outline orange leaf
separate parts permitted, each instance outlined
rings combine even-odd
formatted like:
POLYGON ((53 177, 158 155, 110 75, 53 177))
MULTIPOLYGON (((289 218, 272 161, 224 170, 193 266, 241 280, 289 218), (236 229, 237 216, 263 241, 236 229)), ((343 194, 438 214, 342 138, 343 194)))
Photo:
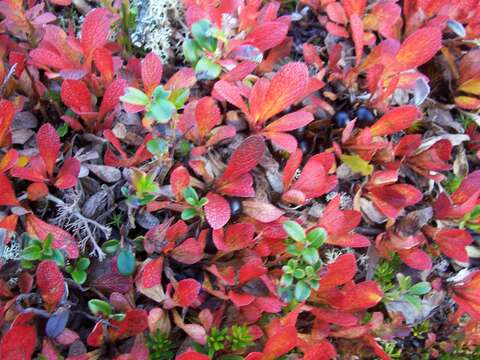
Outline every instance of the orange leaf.
POLYGON ((272 117, 301 99, 305 92, 308 86, 309 80, 308 68, 304 63, 296 62, 285 64, 272 79, 261 108, 260 112, 252 115, 256 121, 262 122, 272 117))
POLYGON ((402 44, 399 51, 396 56, 397 65, 395 67, 394 71, 402 71, 416 68, 426 63, 435 55, 442 45, 442 34, 440 28, 436 27, 426 27, 416 31, 406 38, 402 44))
POLYGON ((417 120, 421 119, 421 113, 416 106, 412 105, 405 105, 393 109, 384 114, 370 129, 372 136, 379 136, 390 135, 396 133, 409 127, 417 120))

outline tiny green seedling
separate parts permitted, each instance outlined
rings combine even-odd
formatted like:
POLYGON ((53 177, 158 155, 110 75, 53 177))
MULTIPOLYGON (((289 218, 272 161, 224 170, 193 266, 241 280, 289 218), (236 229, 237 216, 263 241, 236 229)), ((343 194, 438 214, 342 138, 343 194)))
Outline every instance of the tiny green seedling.
POLYGON ((202 217, 203 215, 203 207, 208 203, 208 199, 204 197, 200 198, 194 188, 189 186, 183 190, 183 196, 185 200, 190 206, 186 208, 182 211, 181 216, 182 220, 189 220, 197 216, 202 217))
POLYGON ((82 285, 87 279, 87 271, 90 265, 90 260, 87 258, 83 257, 78 260, 75 264, 66 266, 65 270, 70 274, 72 278, 77 284, 82 285))
POLYGON ((298 301, 304 301, 309 298, 312 289, 316 291, 319 287, 319 277, 318 273, 323 263, 319 256, 319 249, 325 242, 327 238, 327 232, 322 228, 316 228, 310 231, 306 234, 305 230, 297 223, 293 221, 286 221, 283 226, 288 235, 286 242, 287 248, 287 252, 292 256, 288 261, 286 265, 282 267, 283 273, 280 282, 280 294, 289 302, 294 299, 298 301))
POLYGON ((21 259, 21 266, 26 269, 32 269, 35 261, 48 260, 53 260, 59 266, 64 266, 65 259, 63 253, 59 250, 53 248, 53 236, 50 234, 48 234, 43 242, 35 238, 25 235, 27 239, 27 246, 22 250, 21 259))
POLYGON ((116 321, 120 321, 125 318, 125 314, 121 313, 113 313, 113 309, 111 305, 107 302, 99 299, 92 299, 88 301, 88 306, 90 310, 95 316, 99 316, 107 319, 111 319, 116 321))

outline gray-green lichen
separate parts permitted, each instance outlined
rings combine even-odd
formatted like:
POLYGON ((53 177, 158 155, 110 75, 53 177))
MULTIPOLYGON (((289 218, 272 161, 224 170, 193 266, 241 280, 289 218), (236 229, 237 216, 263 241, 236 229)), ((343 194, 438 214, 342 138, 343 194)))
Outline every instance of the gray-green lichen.
POLYGON ((171 59, 174 55, 180 51, 183 40, 185 37, 186 27, 183 22, 184 12, 184 8, 181 0, 131 0, 131 5, 137 8, 137 17, 135 30, 131 35, 132 44, 137 47, 153 51, 165 62, 171 59))

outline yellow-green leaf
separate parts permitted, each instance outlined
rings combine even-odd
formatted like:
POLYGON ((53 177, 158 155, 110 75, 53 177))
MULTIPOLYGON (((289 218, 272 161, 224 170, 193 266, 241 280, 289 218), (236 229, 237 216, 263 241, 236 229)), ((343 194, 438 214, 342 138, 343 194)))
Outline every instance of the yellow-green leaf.
POLYGON ((373 166, 359 156, 357 155, 341 155, 341 160, 354 172, 359 173, 364 176, 370 175, 373 171, 373 166))

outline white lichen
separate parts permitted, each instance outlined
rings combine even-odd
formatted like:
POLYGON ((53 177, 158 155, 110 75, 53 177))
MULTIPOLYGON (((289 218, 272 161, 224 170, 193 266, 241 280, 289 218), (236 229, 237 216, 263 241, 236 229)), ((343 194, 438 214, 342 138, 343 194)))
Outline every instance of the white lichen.
POLYGON ((3 244, 3 240, 0 247, 0 257, 1 259, 6 261, 11 260, 16 261, 20 260, 21 256, 21 248, 20 244, 14 235, 13 235, 11 240, 9 244, 7 245, 3 244))
POLYGON ((186 27, 183 23, 184 9, 181 0, 131 0, 131 5, 137 8, 138 12, 135 31, 131 35, 132 43, 137 47, 153 51, 166 63, 173 55, 181 50, 181 46, 185 37, 186 27))

